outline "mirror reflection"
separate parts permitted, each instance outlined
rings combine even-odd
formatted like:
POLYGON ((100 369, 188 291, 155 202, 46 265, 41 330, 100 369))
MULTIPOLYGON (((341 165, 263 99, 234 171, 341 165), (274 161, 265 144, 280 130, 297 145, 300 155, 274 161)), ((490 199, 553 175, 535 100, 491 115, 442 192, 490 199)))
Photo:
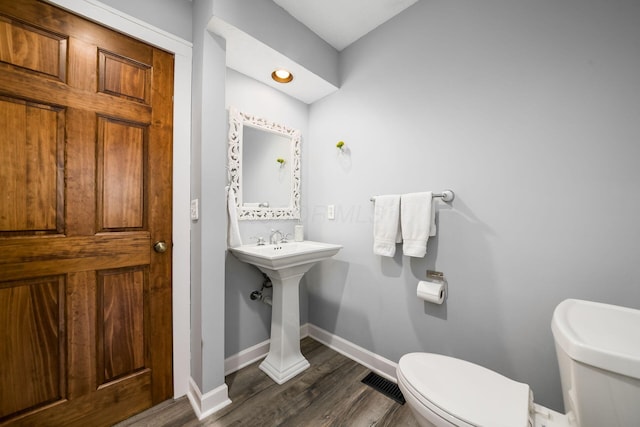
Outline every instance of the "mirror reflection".
POLYGON ((252 207, 288 207, 291 202, 291 141, 288 137, 245 125, 243 129, 242 173, 243 183, 243 206, 252 207))
POLYGON ((286 126, 247 114, 232 107, 229 112, 229 147, 228 164, 231 188, 236 192, 239 219, 299 219, 300 212, 300 131, 286 126))

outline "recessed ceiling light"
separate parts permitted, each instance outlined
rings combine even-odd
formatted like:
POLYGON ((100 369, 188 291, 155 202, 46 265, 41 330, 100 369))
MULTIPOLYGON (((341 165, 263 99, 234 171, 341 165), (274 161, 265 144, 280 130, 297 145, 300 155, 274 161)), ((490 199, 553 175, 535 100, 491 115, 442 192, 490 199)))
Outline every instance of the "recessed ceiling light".
POLYGON ((278 69, 274 71, 273 71, 271 75, 272 79, 277 82, 282 83, 288 83, 292 81, 293 79, 293 75, 288 71, 284 69, 278 69))

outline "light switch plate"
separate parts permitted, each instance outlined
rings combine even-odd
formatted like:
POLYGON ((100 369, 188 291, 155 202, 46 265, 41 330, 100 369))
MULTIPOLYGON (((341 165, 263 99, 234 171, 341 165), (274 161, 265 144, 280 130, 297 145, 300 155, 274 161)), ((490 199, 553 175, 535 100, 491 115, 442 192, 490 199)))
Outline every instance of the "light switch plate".
POLYGON ((328 205, 327 208, 327 218, 330 220, 334 220, 335 218, 335 205, 328 205))
POLYGON ((195 220, 194 221, 199 219, 199 199, 194 199, 192 200, 191 201, 190 210, 190 214, 191 220, 195 220))

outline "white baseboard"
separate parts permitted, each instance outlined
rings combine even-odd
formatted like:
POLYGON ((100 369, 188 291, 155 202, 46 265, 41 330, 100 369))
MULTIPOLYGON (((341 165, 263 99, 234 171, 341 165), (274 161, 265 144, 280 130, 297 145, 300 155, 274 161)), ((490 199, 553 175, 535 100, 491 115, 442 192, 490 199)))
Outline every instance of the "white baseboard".
POLYGON ((397 383, 396 371, 397 363, 391 361, 340 337, 311 324, 307 324, 309 336, 319 342, 370 369, 379 375, 389 380, 397 383))
POLYGON ((225 359, 224 364, 224 372, 225 376, 229 374, 237 371, 263 358, 268 354, 269 348, 270 340, 266 340, 242 351, 225 359))
MULTIPOLYGON (((268 354, 269 348, 270 340, 266 340, 260 343, 259 343, 225 359, 224 366, 224 370, 225 376, 229 374, 237 371, 263 358, 268 354)), ((300 335, 301 339, 310 335, 309 334, 308 329, 309 325, 308 323, 300 326, 300 335)))
POLYGON ((225 383, 215 389, 208 392, 203 395, 198 386, 192 378, 189 378, 189 389, 187 393, 187 396, 199 421, 232 403, 228 396, 228 389, 225 383))
MULTIPOLYGON (((381 376, 393 382, 397 382, 396 375, 397 364, 389 360, 340 337, 311 324, 307 323, 301 326, 300 333, 301 338, 309 336, 330 348, 359 363, 381 376)), ((225 375, 232 373, 259 360, 267 356, 269 349, 269 340, 266 340, 225 359, 225 375)))

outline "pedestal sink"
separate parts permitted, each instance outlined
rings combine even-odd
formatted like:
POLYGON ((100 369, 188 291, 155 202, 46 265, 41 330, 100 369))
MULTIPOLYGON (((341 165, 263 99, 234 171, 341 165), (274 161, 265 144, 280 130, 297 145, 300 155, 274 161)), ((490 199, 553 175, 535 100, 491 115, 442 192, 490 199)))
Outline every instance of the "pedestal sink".
POLYGON ((331 257, 337 253, 343 246, 339 245, 309 241, 303 241, 259 246, 255 245, 245 245, 230 249, 235 256, 242 261, 254 265, 270 277, 273 285, 271 333, 269 354, 260 365, 260 369, 267 373, 277 384, 282 384, 309 367, 309 363, 300 352, 299 288, 300 279, 315 263, 331 257))

